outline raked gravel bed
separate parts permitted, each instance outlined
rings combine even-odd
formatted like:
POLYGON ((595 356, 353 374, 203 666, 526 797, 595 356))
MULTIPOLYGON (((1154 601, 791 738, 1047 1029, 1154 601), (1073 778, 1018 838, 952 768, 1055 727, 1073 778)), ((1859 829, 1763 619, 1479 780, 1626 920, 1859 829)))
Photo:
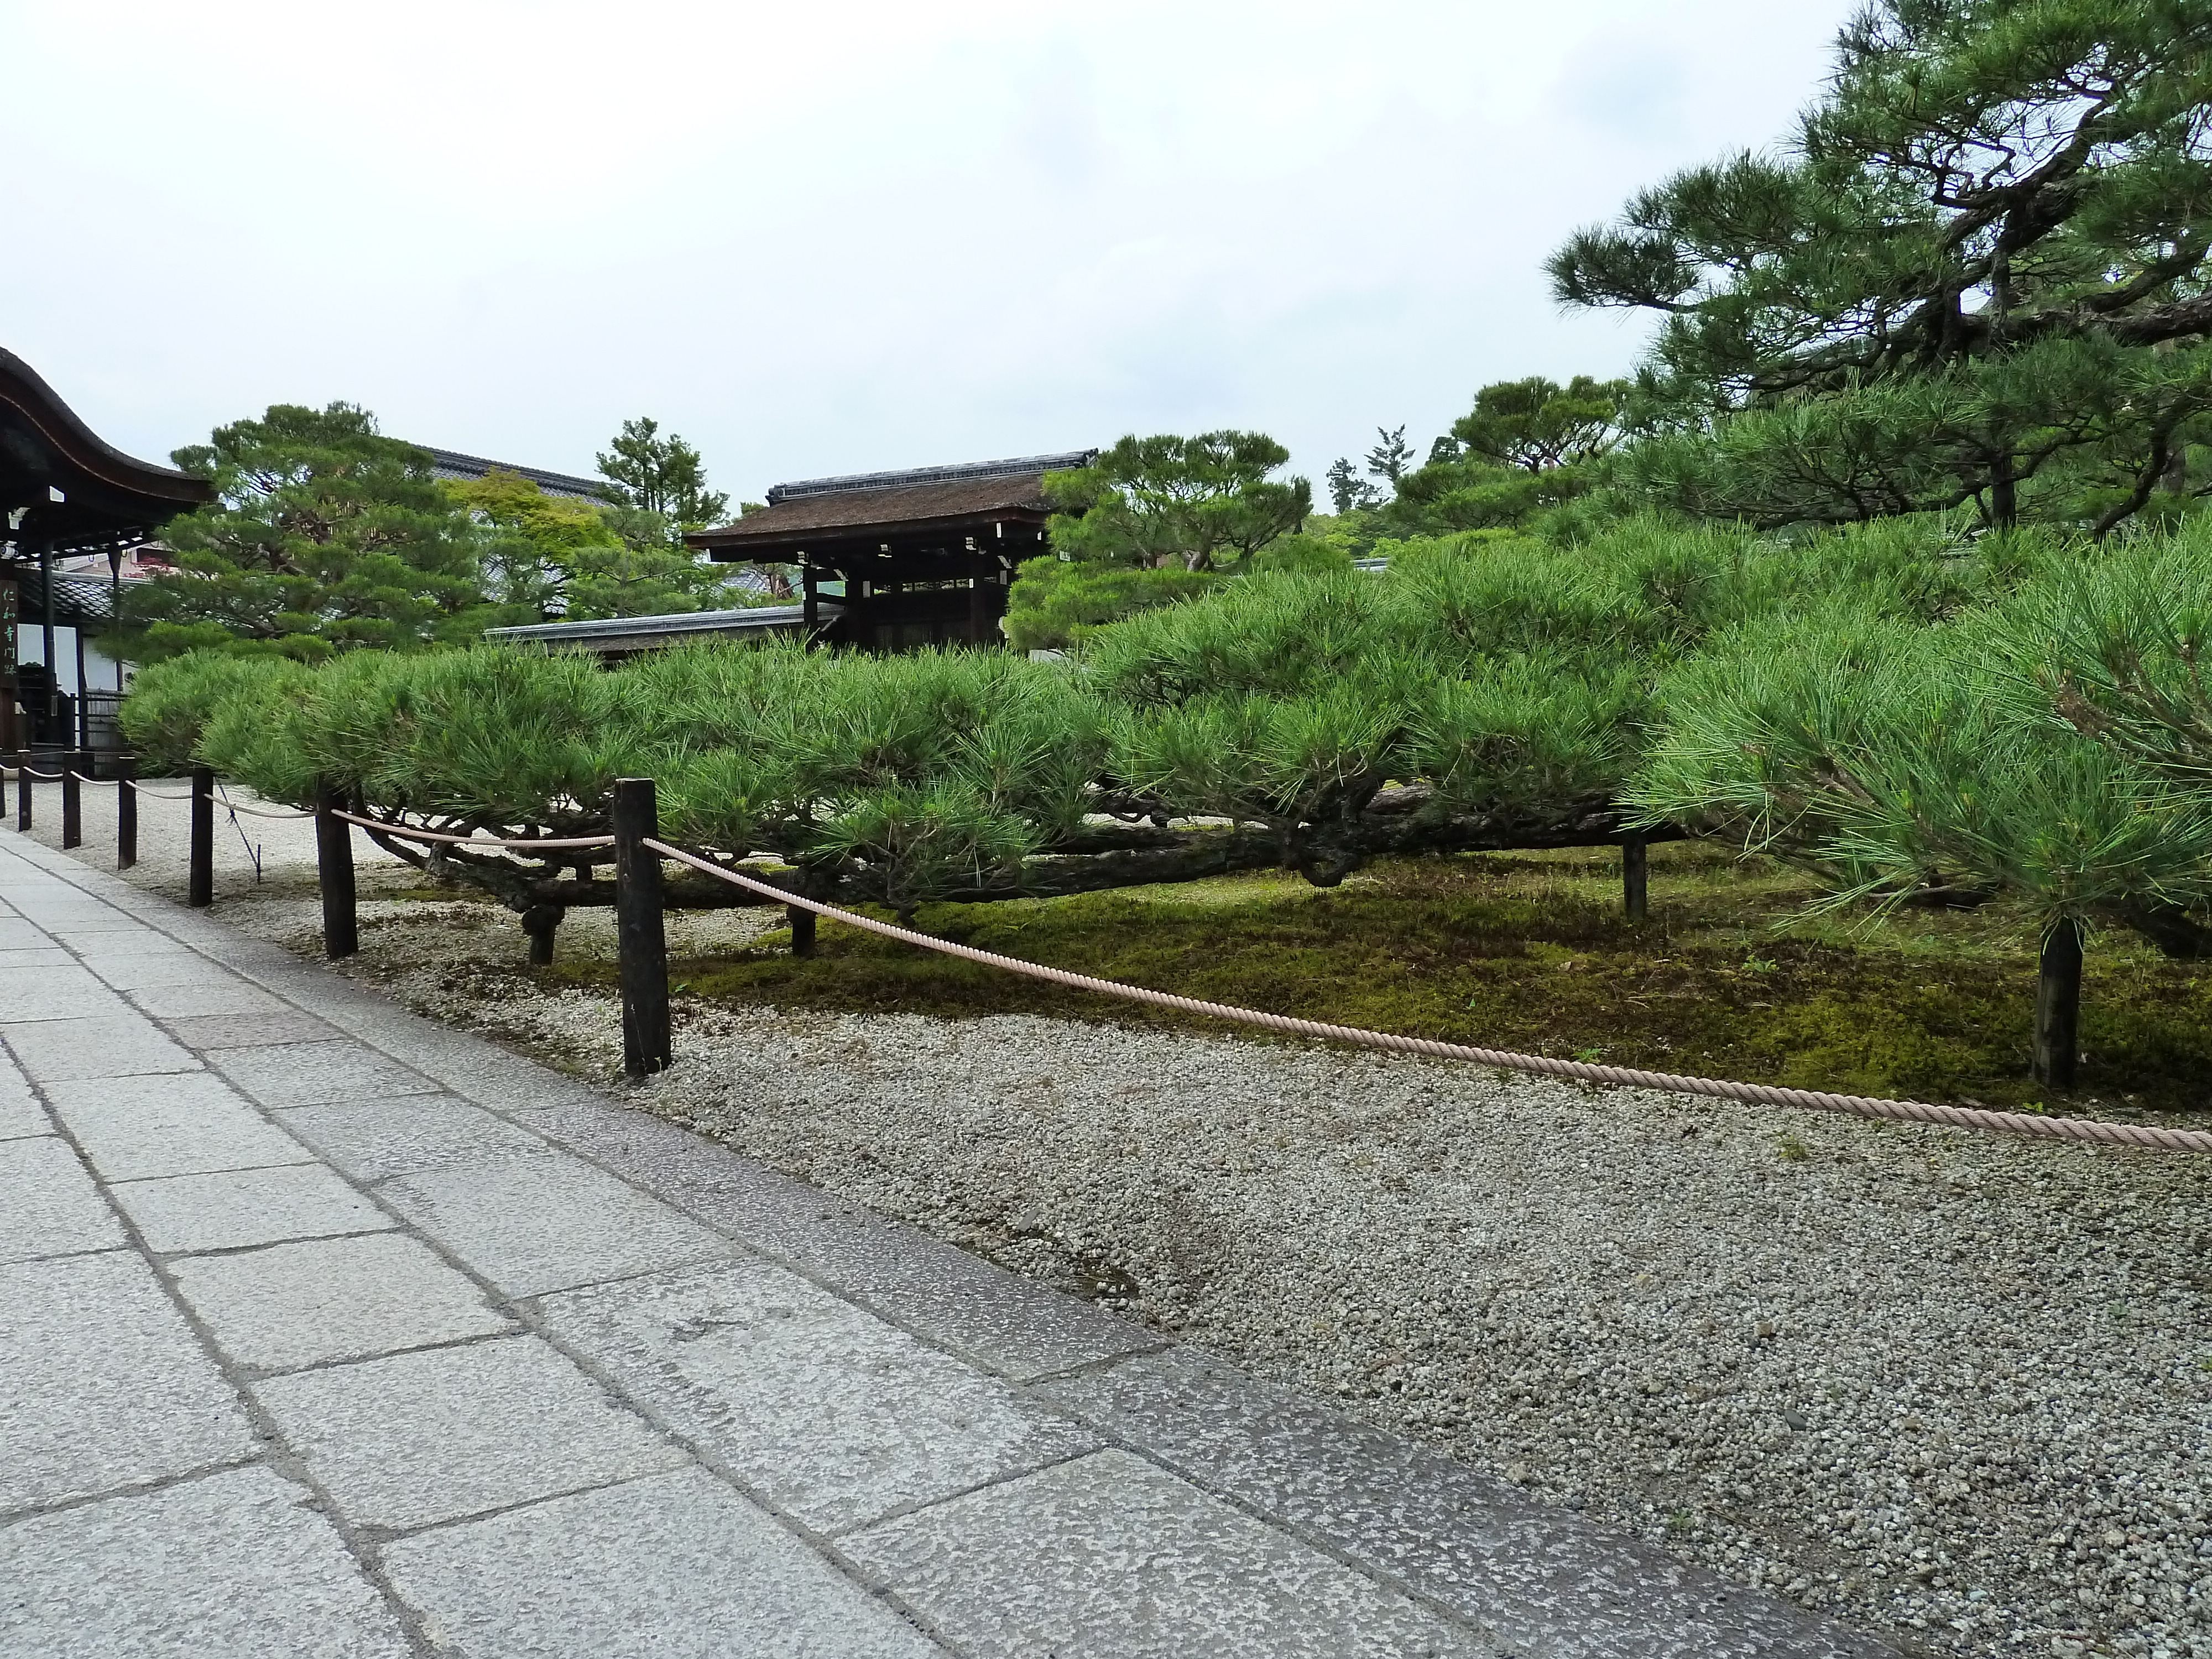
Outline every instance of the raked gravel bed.
MULTIPOLYGON (((620 1084, 617 1011, 605 995, 539 990, 517 971, 524 945, 512 918, 478 904, 371 900, 363 905, 364 952, 343 969, 428 1014, 489 1032, 794 1174, 1048 1281, 1079 1290, 1372 1421, 1425 1437, 1553 1500, 1933 1654, 2120 1654, 2212 1659, 2212 1160, 2086 1149, 1550 1083, 1417 1060, 1027 1018, 839 1017, 678 1003, 677 1067, 642 1089, 620 1084)), ((223 919, 307 953, 318 946, 306 826, 264 825, 265 883, 242 866, 219 882, 223 919)), ((686 950, 739 937, 769 916, 730 913, 678 921, 686 950)), ((605 918, 574 916, 562 930, 563 952, 605 949, 605 918)), ((396 866, 364 867, 365 896, 399 885, 396 866)), ((151 858, 138 878, 167 891, 178 873, 151 858)))

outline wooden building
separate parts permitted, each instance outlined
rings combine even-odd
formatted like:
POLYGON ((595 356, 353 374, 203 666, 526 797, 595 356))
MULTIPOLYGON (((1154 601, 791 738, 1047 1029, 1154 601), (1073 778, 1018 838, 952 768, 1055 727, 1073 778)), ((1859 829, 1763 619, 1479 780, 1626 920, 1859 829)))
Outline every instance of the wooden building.
POLYGON ((765 507, 730 525, 693 533, 686 542, 717 561, 793 564, 799 568, 803 623, 809 634, 826 644, 890 653, 947 643, 996 644, 1013 567, 1047 550, 1044 473, 1088 466, 1098 452, 1090 450, 1002 460, 792 482, 773 487, 765 507))
POLYGON ((84 741, 79 721, 61 692, 55 669, 57 631, 96 627, 112 617, 112 582, 125 551, 152 538, 167 520, 211 500, 212 487, 202 478, 126 457, 95 435, 38 374, 14 354, 0 349, 0 749, 15 750, 28 743, 71 748, 84 741), (96 556, 107 565, 112 584, 104 593, 98 581, 57 573, 57 563, 96 556), (21 647, 27 629, 38 630, 43 672, 26 674, 21 647), (21 703, 29 730, 16 715, 21 703))

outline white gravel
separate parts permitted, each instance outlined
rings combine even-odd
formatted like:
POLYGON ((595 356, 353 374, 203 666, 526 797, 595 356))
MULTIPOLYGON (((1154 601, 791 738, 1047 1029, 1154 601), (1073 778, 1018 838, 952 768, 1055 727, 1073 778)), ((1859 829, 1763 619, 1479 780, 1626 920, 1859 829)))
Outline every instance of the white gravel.
MULTIPOLYGON (((1899 1638, 1911 1652, 2212 1656, 2212 1160, 2092 1150, 1508 1078, 1432 1062, 1018 1017, 955 1021, 679 1006, 677 1068, 635 1094, 641 1105, 1042 1279, 1079 1290, 1378 1423, 1409 1431, 1686 1557, 1899 1638)), ((436 1016, 477 1027, 617 1087, 618 1022, 605 996, 541 993, 515 972, 524 944, 512 917, 475 902, 367 902, 363 954, 345 969, 436 1016)), ((317 945, 305 826, 264 825, 268 882, 218 881, 225 919, 306 951, 317 945)), ((683 949, 739 939, 772 916, 730 912, 678 921, 683 949)), ((563 952, 607 950, 605 918, 574 917, 561 930, 563 952)), ((149 827, 142 882, 171 890, 149 827)), ((390 865, 364 867, 365 894, 402 884, 390 865)))

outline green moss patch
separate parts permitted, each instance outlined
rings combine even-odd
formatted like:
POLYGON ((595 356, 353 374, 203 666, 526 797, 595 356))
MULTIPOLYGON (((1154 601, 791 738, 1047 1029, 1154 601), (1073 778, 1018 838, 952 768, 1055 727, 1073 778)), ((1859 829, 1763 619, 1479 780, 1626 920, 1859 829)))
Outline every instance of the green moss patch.
MULTIPOLYGON (((1707 848, 1653 848, 1650 919, 1633 925, 1620 914, 1618 858, 1607 852, 1477 856, 1382 864, 1331 891, 1273 874, 1008 904, 925 906, 916 924, 936 936, 1059 967, 1174 993, 1370 1029, 1628 1065, 1852 1091, 2020 1107, 2045 1097, 2027 1076, 2034 959, 1995 918, 1914 912, 1875 922, 1803 917, 1812 889, 1786 868, 1737 863, 1707 848)), ((671 975, 692 997, 781 1007, 963 1016, 1021 1012, 1222 1032, 1222 1024, 1066 990, 824 922, 815 957, 794 960, 781 931, 738 952, 678 959, 671 975)), ((2212 965, 2167 963, 2124 940, 2100 940, 2093 951, 2084 1009, 2085 1091, 2116 1109, 2198 1110, 2212 1065, 2212 965)), ((582 963, 551 970, 560 977, 606 983, 611 964, 582 963)))

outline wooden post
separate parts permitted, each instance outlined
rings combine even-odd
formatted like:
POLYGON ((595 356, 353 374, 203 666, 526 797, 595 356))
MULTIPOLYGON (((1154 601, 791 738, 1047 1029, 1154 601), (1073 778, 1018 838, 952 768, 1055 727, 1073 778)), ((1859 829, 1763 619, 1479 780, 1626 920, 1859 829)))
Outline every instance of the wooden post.
POLYGON ((210 767, 193 767, 191 780, 188 881, 187 904, 193 908, 207 908, 213 899, 212 852, 214 836, 213 805, 214 775, 210 767))
POLYGON ((1631 921, 1642 921, 1648 913, 1648 845, 1644 836, 1631 836, 1622 842, 1622 868, 1625 913, 1631 921))
POLYGON ((137 859, 137 793, 135 785, 135 759, 122 756, 114 762, 117 787, 117 854, 118 869, 126 870, 134 866, 137 859))
POLYGON ((787 915, 792 938, 791 951, 794 957, 811 957, 815 952, 817 918, 815 913, 794 905, 787 905, 787 915))
POLYGON ((2070 916, 2057 921, 2045 935, 2041 946, 2036 1006, 2033 1071, 2035 1080, 2056 1090, 2070 1091, 2074 1086, 2078 1054, 2078 1024, 2083 952, 2081 924, 2070 916))
POLYGON ((88 769, 89 757, 80 750, 66 750, 61 755, 58 764, 61 772, 62 820, 61 847, 65 850, 73 849, 82 845, 82 787, 79 779, 80 771, 88 769))
POLYGON ((351 823, 337 816, 345 799, 325 782, 317 786, 314 811, 323 924, 327 959, 337 960, 354 955, 358 950, 356 892, 351 823))
POLYGON ((638 1078, 666 1068, 672 1059, 660 856, 641 844, 646 838, 658 836, 655 782, 649 779, 618 779, 614 786, 612 822, 615 846, 618 970, 622 995, 625 1072, 638 1078))
POLYGON ((16 759, 17 769, 17 815, 16 828, 19 832, 28 833, 33 826, 33 781, 30 775, 33 751, 27 748, 18 751, 16 759))

